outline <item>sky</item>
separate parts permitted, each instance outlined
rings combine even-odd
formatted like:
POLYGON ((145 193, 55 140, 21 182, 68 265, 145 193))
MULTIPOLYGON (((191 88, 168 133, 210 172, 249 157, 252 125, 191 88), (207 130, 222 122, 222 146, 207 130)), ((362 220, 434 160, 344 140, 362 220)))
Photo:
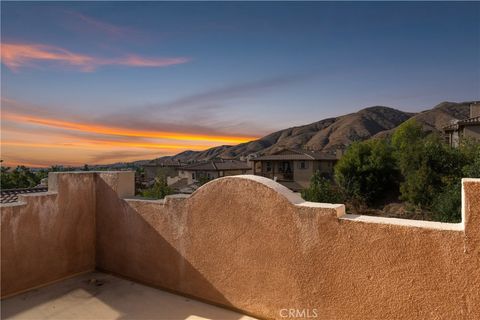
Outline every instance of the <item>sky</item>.
POLYGON ((357 111, 368 106, 382 105, 412 112, 428 109, 443 101, 468 101, 480 99, 480 2, 158 2, 9 2, 1 1, 1 157, 7 165, 48 166, 56 164, 72 165, 99 164, 154 158, 187 150, 200 150, 219 145, 232 145, 252 140, 275 131, 357 111))

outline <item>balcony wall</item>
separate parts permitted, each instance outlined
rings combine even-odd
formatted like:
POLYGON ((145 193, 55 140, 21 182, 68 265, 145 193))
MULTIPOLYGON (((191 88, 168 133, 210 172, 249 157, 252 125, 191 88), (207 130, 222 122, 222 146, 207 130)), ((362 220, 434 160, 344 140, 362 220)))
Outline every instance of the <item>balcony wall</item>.
MULTIPOLYGON (((27 206, 16 214, 40 230, 43 223, 53 223, 58 227, 76 223, 59 219, 59 215, 48 214, 48 210, 66 215, 72 210, 59 206, 60 198, 69 199, 76 194, 94 190, 90 197, 78 202, 88 217, 94 216, 94 225, 88 224, 90 232, 95 232, 94 250, 87 229, 72 235, 81 245, 71 249, 69 242, 71 233, 58 233, 55 242, 44 242, 52 248, 45 253, 53 263, 61 263, 57 250, 75 257, 75 248, 90 249, 95 255, 83 269, 92 268, 94 262, 97 268, 148 284, 232 308, 264 318, 282 318, 282 309, 308 310, 322 319, 383 319, 387 318, 474 319, 480 316, 480 180, 464 179, 464 215, 462 224, 453 224, 362 216, 344 215, 344 205, 308 203, 277 183, 258 176, 235 176, 215 180, 205 185, 189 197, 177 196, 158 201, 126 199, 132 195, 133 174, 124 173, 95 173, 94 184, 77 186, 79 174, 65 174, 59 181, 70 181, 70 187, 59 188, 56 195, 34 196, 32 201, 44 203, 49 196, 54 210, 45 205, 27 206)), ((4 268, 4 257, 17 261, 28 260, 29 247, 26 234, 12 220, 6 227, 3 222, 5 210, 2 214, 2 236, 7 233, 10 242, 2 241, 2 295, 25 289, 29 285, 41 285, 45 278, 38 272, 37 283, 30 282, 22 287, 16 287, 12 284, 29 271, 27 267, 17 272, 12 268, 4 268), (23 243, 14 250, 6 244, 23 243)), ((58 279, 65 274, 57 271, 58 279)))
POLYGON ((19 195, 19 202, 1 205, 1 293, 3 297, 81 273, 95 269, 95 200, 96 194, 95 181, 96 177, 95 173, 71 173, 67 174, 49 174, 49 193, 19 195))

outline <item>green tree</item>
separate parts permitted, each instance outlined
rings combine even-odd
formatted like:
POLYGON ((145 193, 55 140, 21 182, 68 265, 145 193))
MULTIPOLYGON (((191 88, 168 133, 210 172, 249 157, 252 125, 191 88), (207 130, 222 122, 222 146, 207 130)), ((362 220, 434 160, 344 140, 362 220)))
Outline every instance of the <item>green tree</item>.
POLYGON ((462 169, 463 177, 474 178, 480 178, 480 143, 475 141, 469 140, 467 142, 461 145, 460 150, 464 155, 467 163, 462 169))
POLYGON ((447 222, 461 222, 461 177, 480 178, 480 143, 473 141, 465 141, 460 147, 458 151, 461 153, 466 164, 461 169, 461 176, 458 176, 453 179, 448 179, 446 184, 433 200, 431 209, 435 220, 447 222))
POLYGON ((173 190, 167 185, 166 178, 164 175, 158 175, 155 179, 154 185, 150 188, 142 191, 141 193, 143 197, 157 199, 163 199, 164 197, 173 193, 173 190))
POLYGON ((410 119, 402 124, 397 128, 392 136, 391 141, 395 158, 402 175, 413 170, 419 166, 420 159, 419 159, 422 148, 423 139, 426 135, 421 125, 414 119, 410 119))
POLYGON ((10 167, 7 167, 3 166, 3 160, 0 161, 2 163, 1 168, 0 187, 2 189, 8 189, 15 188, 14 182, 13 182, 11 173, 10 172, 10 167))
POLYGON ((401 141, 407 141, 413 146, 408 146, 402 143, 398 144, 394 144, 395 148, 395 153, 403 180, 400 185, 401 199, 421 208, 429 208, 437 195, 442 192, 447 187, 457 184, 462 175, 462 167, 468 163, 467 157, 459 149, 451 148, 442 142, 441 138, 437 134, 432 134, 414 139, 410 139, 410 137, 403 137, 396 132, 391 140, 396 142, 401 141))
POLYGON ((197 179, 197 183, 198 187, 202 186, 212 180, 213 179, 211 179, 206 176, 203 175, 201 176, 197 179))
POLYGON ((380 199, 393 189, 396 189, 398 184, 398 172, 391 147, 386 139, 372 139, 361 142, 355 142, 348 148, 346 153, 335 166, 335 180, 339 186, 343 189, 346 195, 350 200, 364 202, 371 204, 380 199))
POLYGON ((448 222, 461 222, 461 185, 459 181, 458 182, 444 187, 442 191, 436 195, 432 201, 431 212, 432 210, 433 219, 437 221, 448 222))
POLYGON ((316 171, 314 175, 310 178, 310 184, 308 188, 303 190, 301 194, 304 200, 315 202, 332 203, 341 203, 345 200, 343 196, 342 191, 335 187, 332 182, 324 177, 322 177, 319 171, 316 171))
POLYGON ((40 177, 38 176, 28 168, 24 166, 18 166, 14 169, 10 171, 10 168, 4 168, 2 165, 2 176, 1 187, 2 189, 19 188, 29 188, 34 187, 40 183, 40 177))

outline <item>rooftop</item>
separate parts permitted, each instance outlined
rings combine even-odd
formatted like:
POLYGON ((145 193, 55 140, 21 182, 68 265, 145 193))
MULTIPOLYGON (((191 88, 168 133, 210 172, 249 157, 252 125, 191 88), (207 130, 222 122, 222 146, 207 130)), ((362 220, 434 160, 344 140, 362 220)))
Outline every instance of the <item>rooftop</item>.
POLYGON ((252 168, 245 161, 235 160, 214 160, 206 162, 192 164, 182 167, 182 170, 191 171, 214 171, 237 170, 249 170, 252 168))
POLYGON ((304 161, 313 160, 338 160, 338 157, 336 155, 324 152, 316 151, 294 149, 287 149, 270 155, 266 155, 258 157, 253 159, 255 161, 263 161, 286 160, 306 160, 304 161))
POLYGON ((156 160, 152 160, 145 164, 142 165, 145 167, 156 167, 160 166, 165 167, 180 167, 186 165, 186 164, 178 160, 164 159, 154 159, 156 160))
POLYGON ((253 320, 254 318, 229 310, 200 302, 196 300, 163 291, 111 275, 99 272, 91 272, 61 281, 54 284, 8 298, 2 301, 1 319, 42 319, 46 320, 55 319, 96 319, 100 320, 115 319, 167 319, 171 320, 180 319, 196 320, 211 319, 238 320, 253 320))
POLYGON ((464 126, 480 126, 480 116, 476 116, 478 117, 474 117, 462 120, 457 121, 457 122, 444 127, 444 130, 447 131, 454 131, 459 129, 459 127, 464 126))
POLYGON ((46 192, 48 191, 48 187, 36 187, 32 188, 10 189, 6 189, 0 190, 0 203, 13 203, 18 201, 18 195, 22 194, 26 194, 39 193, 46 192))

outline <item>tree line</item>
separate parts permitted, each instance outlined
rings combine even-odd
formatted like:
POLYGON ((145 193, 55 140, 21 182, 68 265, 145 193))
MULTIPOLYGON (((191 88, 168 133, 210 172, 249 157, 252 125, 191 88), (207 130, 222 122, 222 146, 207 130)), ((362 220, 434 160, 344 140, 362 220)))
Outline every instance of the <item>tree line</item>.
POLYGON ((405 202, 411 210, 418 210, 425 214, 427 219, 449 222, 457 222, 461 220, 461 177, 480 178, 480 144, 473 140, 463 140, 459 148, 452 148, 444 142, 438 133, 428 133, 424 131, 419 123, 412 119, 404 123, 389 137, 372 139, 360 142, 354 142, 335 166, 334 182, 323 178, 317 172, 311 179, 310 187, 302 192, 304 199, 309 201, 346 203, 355 208, 366 206, 374 207, 380 203, 384 203, 386 199, 395 199, 405 202))
MULTIPOLYGON (((49 172, 78 171, 90 171, 90 167, 86 164, 82 167, 66 167, 54 165, 48 168, 34 169, 21 165, 14 168, 3 166, 3 160, 0 160, 1 165, 0 188, 3 189, 9 189, 30 188, 38 186, 41 182, 42 179, 47 178, 49 172)), ((95 170, 108 170, 108 168, 95 168, 95 170)))

